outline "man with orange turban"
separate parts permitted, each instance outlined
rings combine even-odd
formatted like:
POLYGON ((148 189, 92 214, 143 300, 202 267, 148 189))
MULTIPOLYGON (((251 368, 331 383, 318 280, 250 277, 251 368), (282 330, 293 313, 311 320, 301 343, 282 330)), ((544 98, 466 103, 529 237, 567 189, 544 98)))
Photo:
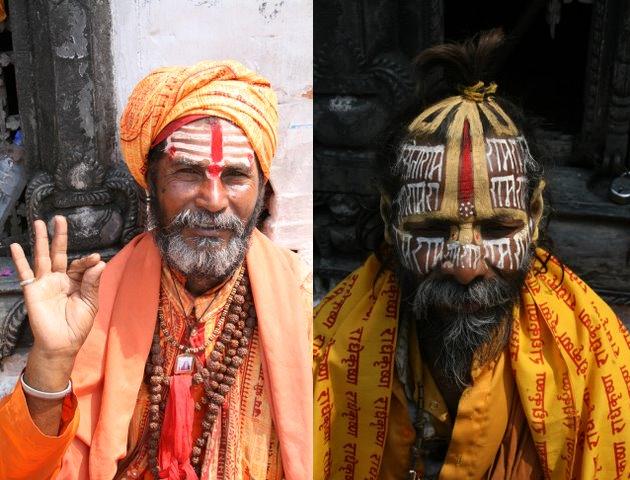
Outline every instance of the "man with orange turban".
POLYGON ((12 394, 0 402, 0 451, 12 453, 0 455, 0 478, 61 479, 163 478, 172 479, 303 479, 312 477, 312 386, 310 378, 309 275, 292 253, 274 246, 256 227, 277 142, 277 101, 268 81, 234 61, 200 63, 190 67, 162 68, 151 73, 134 88, 120 122, 121 149, 132 176, 149 194, 150 216, 156 227, 134 239, 105 266, 96 253, 66 265, 66 219, 56 216, 50 250, 45 223, 36 221, 33 271, 19 244, 10 247, 20 277, 34 340, 25 371, 12 394))

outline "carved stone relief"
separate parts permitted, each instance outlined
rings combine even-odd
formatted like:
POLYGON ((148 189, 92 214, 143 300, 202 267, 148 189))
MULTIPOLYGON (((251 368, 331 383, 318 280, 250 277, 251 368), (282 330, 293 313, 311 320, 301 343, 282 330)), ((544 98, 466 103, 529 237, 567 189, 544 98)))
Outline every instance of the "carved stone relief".
MULTIPOLYGON (((141 230, 138 224, 138 199, 136 187, 127 172, 116 164, 115 139, 117 134, 114 109, 110 42, 111 26, 109 2, 104 0, 93 2, 85 0, 25 0, 11 2, 10 11, 19 105, 23 125, 26 163, 30 178, 25 193, 26 226, 30 229, 34 219, 43 219, 52 229, 52 219, 57 213, 66 216, 69 226, 69 257, 84 251, 99 251, 107 259, 141 230)), ((25 316, 23 304, 18 300, 0 322, 0 360, 10 354, 22 332, 25 316)), ((17 285, 2 287, 2 295, 20 294, 17 285)))

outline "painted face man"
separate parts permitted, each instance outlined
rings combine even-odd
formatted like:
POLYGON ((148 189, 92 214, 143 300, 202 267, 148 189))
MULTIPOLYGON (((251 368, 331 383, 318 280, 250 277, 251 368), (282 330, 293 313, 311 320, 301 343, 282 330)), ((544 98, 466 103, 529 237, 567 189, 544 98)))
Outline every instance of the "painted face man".
POLYGON ((502 37, 497 31, 462 44, 438 45, 422 53, 420 61, 443 67, 444 76, 430 106, 405 125, 399 139, 384 160, 388 167, 382 186, 381 207, 386 243, 319 302, 314 319, 314 377, 315 465, 321 465, 314 478, 324 480, 343 474, 345 478, 471 479, 538 478, 591 478, 604 472, 613 479, 625 468, 625 446, 630 443, 629 427, 616 419, 625 418, 619 398, 630 399, 625 372, 630 372, 630 335, 608 306, 556 258, 537 245, 543 206, 542 168, 530 152, 521 113, 507 101, 495 95, 496 86, 471 77, 487 70, 502 37))
POLYGON ((444 340, 439 351, 435 352, 439 373, 452 378, 460 385, 468 384, 472 353, 493 340, 497 348, 488 348, 485 354, 491 356, 504 347, 508 331, 505 320, 515 303, 529 267, 542 210, 540 167, 531 157, 526 139, 499 105, 482 94, 480 98, 463 96, 441 102, 428 109, 415 119, 400 145, 392 173, 397 187, 393 192, 393 199, 387 194, 383 197, 382 208, 388 234, 396 251, 404 286, 413 292, 412 309, 426 338, 438 337, 444 340))

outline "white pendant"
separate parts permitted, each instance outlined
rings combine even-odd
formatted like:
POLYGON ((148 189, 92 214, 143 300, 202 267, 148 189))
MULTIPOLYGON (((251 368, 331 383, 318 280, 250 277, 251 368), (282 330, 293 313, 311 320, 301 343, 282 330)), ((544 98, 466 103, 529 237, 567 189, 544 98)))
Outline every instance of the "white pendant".
POLYGON ((174 373, 177 374, 181 374, 192 373, 194 365, 194 359, 193 355, 187 354, 178 355, 176 359, 174 373))

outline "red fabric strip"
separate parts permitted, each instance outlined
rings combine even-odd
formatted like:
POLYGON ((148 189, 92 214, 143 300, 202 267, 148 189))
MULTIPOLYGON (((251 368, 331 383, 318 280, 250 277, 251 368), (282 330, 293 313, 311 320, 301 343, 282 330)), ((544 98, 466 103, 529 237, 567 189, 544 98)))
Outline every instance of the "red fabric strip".
POLYGON ((194 402, 190 390, 193 377, 189 374, 181 374, 170 377, 170 388, 163 422, 159 448, 159 463, 160 469, 159 478, 170 480, 198 480, 198 477, 190 462, 190 457, 192 449, 192 432, 194 416, 194 402))

